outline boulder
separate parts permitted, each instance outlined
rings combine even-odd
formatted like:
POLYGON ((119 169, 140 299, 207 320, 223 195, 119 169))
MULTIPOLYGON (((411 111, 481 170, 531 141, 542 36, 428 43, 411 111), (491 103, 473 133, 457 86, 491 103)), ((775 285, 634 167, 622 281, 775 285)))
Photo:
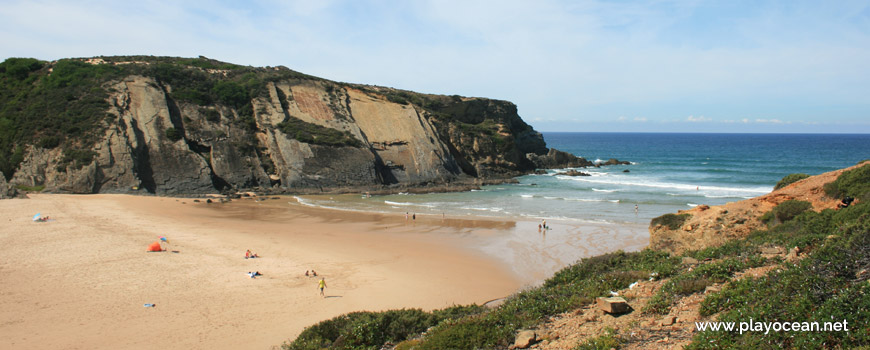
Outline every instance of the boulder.
POLYGON ((12 198, 16 196, 17 192, 14 186, 8 184, 3 174, 0 172, 0 199, 12 198))
POLYGON ((620 297, 611 297, 607 298, 603 297, 599 297, 597 300, 597 307, 606 313, 613 314, 620 314, 628 312, 631 308, 624 298, 620 297))
POLYGON ((571 169, 566 172, 557 173, 556 175, 573 176, 591 176, 590 174, 571 169))
POLYGON ((669 326, 673 325, 676 321, 676 317, 674 316, 665 316, 660 322, 661 326, 669 326))
POLYGON ((537 336, 534 330, 521 330, 517 334, 513 348, 518 349, 525 349, 537 342, 537 336))
POLYGON ((534 164, 536 168, 548 169, 567 168, 575 168, 593 166, 595 164, 581 157, 578 157, 570 153, 551 148, 546 155, 540 155, 533 153, 527 153, 525 157, 534 164))

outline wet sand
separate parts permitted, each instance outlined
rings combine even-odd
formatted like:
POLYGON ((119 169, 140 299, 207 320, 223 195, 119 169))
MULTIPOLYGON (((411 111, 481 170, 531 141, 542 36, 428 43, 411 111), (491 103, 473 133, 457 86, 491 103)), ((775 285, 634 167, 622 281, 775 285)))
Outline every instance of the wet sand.
POLYGON ((111 195, 31 195, 31 199, 0 200, 0 245, 0 348, 129 349, 270 348, 298 335, 306 326, 347 312, 399 308, 435 309, 457 304, 481 303, 511 294, 524 287, 535 284, 575 259, 617 249, 635 250, 649 244, 645 229, 610 226, 591 227, 565 223, 551 223, 552 230, 539 234, 536 222, 417 216, 417 220, 407 220, 401 215, 345 212, 304 207, 287 198, 263 201, 239 200, 227 204, 195 202, 189 199, 111 195), (320 298, 316 279, 303 276, 305 271, 313 268, 327 280, 326 298, 320 298), (146 253, 145 249, 160 236, 169 237, 168 252, 146 253), (36 212, 51 216, 51 221, 37 224, 30 219, 36 212), (260 259, 243 259, 246 248, 260 254, 260 259), (252 280, 245 273, 258 270, 264 275, 252 280))

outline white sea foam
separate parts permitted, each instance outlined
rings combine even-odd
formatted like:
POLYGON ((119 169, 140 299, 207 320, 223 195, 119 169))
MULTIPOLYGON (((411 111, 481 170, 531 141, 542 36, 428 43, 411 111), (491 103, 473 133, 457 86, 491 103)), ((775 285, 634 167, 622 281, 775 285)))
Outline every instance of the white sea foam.
POLYGON ((528 194, 523 194, 521 195, 520 196, 520 197, 525 198, 532 198, 535 196, 528 194))
MULTIPOLYGON (((641 178, 630 178, 610 177, 607 179, 601 179, 593 177, 580 177, 558 176, 556 177, 562 180, 568 180, 588 183, 614 185, 660 188, 692 191, 696 191, 697 185, 662 182, 655 180, 645 180, 641 178), (621 181, 625 179, 628 181, 621 181)), ((719 192, 743 194, 750 193, 766 194, 770 192, 772 188, 764 187, 734 187, 712 186, 701 186, 705 192, 714 191, 719 192)))
POLYGON ((697 204, 691 203, 687 203, 688 206, 692 207, 696 207, 699 205, 697 204))
POLYGON ((432 208, 436 207, 434 205, 419 203, 396 202, 386 200, 385 199, 384 203, 389 205, 398 206, 416 206, 421 207, 432 208))
POLYGON ((592 191, 601 192, 606 192, 608 193, 615 192, 618 190, 610 190, 602 189, 592 188, 592 191))
POLYGON ((500 212, 504 211, 504 208, 494 207, 462 207, 461 209, 471 210, 482 211, 496 212, 500 212))
POLYGON ((414 205, 413 203, 397 202, 395 202, 386 200, 383 202, 390 205, 401 206, 410 206, 414 205))

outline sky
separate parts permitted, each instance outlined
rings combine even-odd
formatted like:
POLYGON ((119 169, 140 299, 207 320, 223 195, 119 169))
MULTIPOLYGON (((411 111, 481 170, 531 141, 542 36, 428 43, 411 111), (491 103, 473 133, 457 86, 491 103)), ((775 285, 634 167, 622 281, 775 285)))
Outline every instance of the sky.
POLYGON ((255 66, 284 66, 304 73, 338 81, 386 86, 427 93, 484 97, 515 102, 521 117, 539 131, 642 132, 779 132, 870 133, 870 1, 669 1, 665 0, 569 1, 553 0, 445 1, 333 1, 329 0, 275 1, 106 1, 0 0, 0 58, 31 57, 46 60, 107 55, 203 56, 232 63, 255 66))

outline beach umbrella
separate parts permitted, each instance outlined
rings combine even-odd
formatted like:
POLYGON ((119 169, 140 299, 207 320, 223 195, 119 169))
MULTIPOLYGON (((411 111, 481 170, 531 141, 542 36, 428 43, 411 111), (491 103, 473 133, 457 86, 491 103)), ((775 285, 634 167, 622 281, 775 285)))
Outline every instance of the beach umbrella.
POLYGON ((41 215, 41 213, 37 213, 39 214, 34 215, 32 220, 34 221, 38 221, 41 215))

